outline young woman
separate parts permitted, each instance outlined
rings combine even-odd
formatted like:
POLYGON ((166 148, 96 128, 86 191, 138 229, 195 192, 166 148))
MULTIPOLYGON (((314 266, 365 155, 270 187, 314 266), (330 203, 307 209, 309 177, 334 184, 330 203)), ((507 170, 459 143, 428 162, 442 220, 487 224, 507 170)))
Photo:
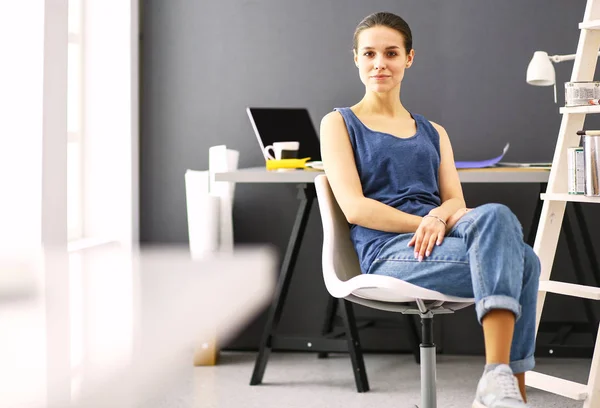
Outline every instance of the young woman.
POLYGON ((522 227, 512 212, 505 205, 488 204, 472 209, 466 208, 449 138, 443 127, 407 110, 399 98, 405 72, 415 62, 411 30, 403 19, 391 13, 376 13, 366 17, 356 28, 353 47, 355 64, 365 88, 365 95, 358 103, 348 108, 337 108, 322 119, 320 132, 322 156, 326 173, 335 196, 351 227, 351 237, 364 273, 387 275, 449 295, 476 299, 476 312, 484 331, 487 365, 477 387, 473 408, 527 408, 523 373, 534 368, 535 322, 540 266, 537 256, 523 240, 522 227))

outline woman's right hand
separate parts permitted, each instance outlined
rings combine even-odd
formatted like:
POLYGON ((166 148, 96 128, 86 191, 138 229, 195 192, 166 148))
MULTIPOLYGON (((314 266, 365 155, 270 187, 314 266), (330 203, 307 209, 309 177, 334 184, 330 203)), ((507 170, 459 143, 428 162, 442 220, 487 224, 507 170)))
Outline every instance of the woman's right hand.
POLYGON ((465 214, 471 210, 470 208, 462 208, 458 210, 448 218, 447 222, 446 231, 449 232, 455 225, 465 214))
POLYGON ((415 233, 409 242, 407 246, 414 246, 414 257, 420 261, 429 256, 433 250, 435 245, 440 245, 444 237, 446 230, 443 220, 442 220, 435 216, 429 216, 423 217, 419 226, 415 233))

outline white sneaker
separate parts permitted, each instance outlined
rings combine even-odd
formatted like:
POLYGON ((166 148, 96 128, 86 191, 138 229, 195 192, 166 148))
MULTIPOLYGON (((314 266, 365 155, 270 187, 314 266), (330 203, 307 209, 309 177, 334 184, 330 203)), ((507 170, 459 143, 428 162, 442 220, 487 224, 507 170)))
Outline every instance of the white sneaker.
POLYGON ((474 402, 472 408, 530 408, 530 406, 524 402, 519 389, 517 379, 515 378, 511 369, 508 365, 502 364, 484 374, 479 381, 474 402))

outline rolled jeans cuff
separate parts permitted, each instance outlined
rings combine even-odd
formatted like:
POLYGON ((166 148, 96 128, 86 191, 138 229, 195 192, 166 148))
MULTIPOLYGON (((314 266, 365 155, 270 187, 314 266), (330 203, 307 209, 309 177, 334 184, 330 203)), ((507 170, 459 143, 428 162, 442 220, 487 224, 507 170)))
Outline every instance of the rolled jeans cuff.
POLYGON ((520 318, 521 314, 521 306, 517 300, 511 297, 502 295, 491 295, 483 298, 476 303, 476 312, 480 325, 483 318, 489 311, 496 309, 509 310, 515 314, 515 323, 520 318))
POLYGON ((535 360, 533 355, 524 359, 515 361, 511 361, 509 364, 514 374, 524 373, 531 370, 535 367, 535 360))

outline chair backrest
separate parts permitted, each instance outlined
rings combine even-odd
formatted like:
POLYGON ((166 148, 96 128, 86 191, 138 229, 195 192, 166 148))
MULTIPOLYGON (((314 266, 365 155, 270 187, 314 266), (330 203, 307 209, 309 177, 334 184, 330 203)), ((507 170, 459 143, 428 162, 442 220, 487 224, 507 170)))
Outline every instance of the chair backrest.
POLYGON ((359 261, 356 252, 350 239, 350 232, 348 223, 334 196, 327 179, 326 175, 318 175, 315 180, 315 184, 319 207, 323 228, 323 243, 322 264, 323 274, 326 286, 330 293, 335 296, 335 288, 340 282, 348 280, 355 276, 361 275, 361 271, 359 261))

